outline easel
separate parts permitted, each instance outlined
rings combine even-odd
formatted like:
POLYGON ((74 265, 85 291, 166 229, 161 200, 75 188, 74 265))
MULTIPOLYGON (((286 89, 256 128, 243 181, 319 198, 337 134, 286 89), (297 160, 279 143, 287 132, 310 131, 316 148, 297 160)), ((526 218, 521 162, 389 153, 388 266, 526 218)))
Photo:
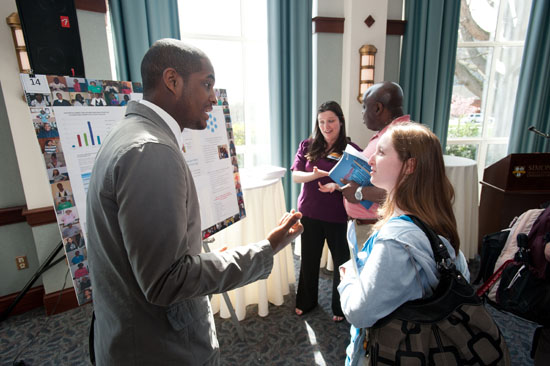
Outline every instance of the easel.
MULTIPOLYGON (((243 341, 245 341, 244 332, 240 324, 228 295, 225 291, 222 295, 231 316, 231 319, 235 327, 236 327, 239 338, 243 341)), ((213 238, 207 238, 202 242, 205 253, 211 252, 209 244, 214 242, 216 240, 213 238)))

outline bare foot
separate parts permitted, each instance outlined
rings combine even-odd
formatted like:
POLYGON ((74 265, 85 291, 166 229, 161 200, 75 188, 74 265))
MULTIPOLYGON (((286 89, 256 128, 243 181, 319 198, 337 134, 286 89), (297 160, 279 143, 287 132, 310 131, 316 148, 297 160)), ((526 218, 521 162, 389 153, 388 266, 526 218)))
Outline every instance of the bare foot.
POLYGON ((299 316, 300 316, 304 313, 303 312, 301 309, 297 308, 295 308, 295 313, 299 316))
POLYGON ((344 319, 345 318, 341 316, 337 316, 335 314, 332 318, 333 321, 336 322, 342 322, 344 319))

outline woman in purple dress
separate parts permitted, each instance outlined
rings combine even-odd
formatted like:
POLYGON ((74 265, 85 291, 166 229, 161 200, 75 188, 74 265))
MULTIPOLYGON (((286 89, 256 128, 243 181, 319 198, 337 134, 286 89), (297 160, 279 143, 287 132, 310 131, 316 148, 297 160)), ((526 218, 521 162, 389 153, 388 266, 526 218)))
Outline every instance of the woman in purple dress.
MULTIPOLYGON (((302 189, 298 199, 298 209, 303 215, 301 221, 304 227, 304 231, 301 237, 301 265, 296 300, 296 314, 301 315, 314 309, 318 302, 318 289, 320 261, 325 241, 327 242, 336 268, 349 259, 349 251, 346 238, 347 222, 347 215, 343 205, 343 198, 338 185, 328 177, 328 172, 336 165, 348 143, 359 149, 357 145, 353 144, 346 135, 345 122, 342 110, 339 104, 333 101, 329 101, 322 104, 318 110, 317 121, 313 135, 307 139, 301 142, 291 169, 293 181, 297 183, 303 183, 302 189)), ((333 273, 332 308, 334 321, 338 322, 344 319, 337 288, 340 280, 336 269, 333 273)))

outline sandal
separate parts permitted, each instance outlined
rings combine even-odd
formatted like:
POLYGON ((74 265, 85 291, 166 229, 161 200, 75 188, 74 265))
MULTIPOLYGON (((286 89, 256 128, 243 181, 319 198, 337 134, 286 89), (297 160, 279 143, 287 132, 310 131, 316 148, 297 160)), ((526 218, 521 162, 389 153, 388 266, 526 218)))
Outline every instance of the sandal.
POLYGON ((332 318, 333 322, 341 322, 345 319, 344 318, 343 316, 338 316, 334 315, 332 318))

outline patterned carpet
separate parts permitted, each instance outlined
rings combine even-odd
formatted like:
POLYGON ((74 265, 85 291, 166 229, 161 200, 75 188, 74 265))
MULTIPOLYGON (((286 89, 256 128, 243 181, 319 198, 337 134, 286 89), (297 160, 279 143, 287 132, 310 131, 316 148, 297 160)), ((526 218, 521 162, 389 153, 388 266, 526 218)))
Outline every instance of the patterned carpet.
MULTIPOLYGON (((250 365, 344 365, 345 348, 349 340, 349 326, 346 322, 334 323, 331 319, 330 301, 331 277, 329 272, 320 270, 320 306, 313 311, 301 317, 294 315, 294 295, 286 295, 284 304, 278 307, 270 305, 268 317, 257 316, 257 306, 248 306, 246 319, 240 322, 246 335, 244 343, 238 338, 236 329, 230 320, 215 317, 223 365, 245 366, 250 365)), ((16 355, 20 354, 17 360, 24 360, 26 366, 49 365, 89 365, 87 339, 92 306, 87 305, 50 317, 46 317, 43 309, 36 309, 21 315, 13 316, 0 324, 0 365, 5 366, 12 365, 16 355)), ((512 357, 512 365, 526 366, 533 364, 529 354, 533 332, 535 328, 534 324, 510 315, 502 313, 488 306, 504 334, 512 357)), ((296 256, 295 265, 298 274, 299 260, 296 256)))

